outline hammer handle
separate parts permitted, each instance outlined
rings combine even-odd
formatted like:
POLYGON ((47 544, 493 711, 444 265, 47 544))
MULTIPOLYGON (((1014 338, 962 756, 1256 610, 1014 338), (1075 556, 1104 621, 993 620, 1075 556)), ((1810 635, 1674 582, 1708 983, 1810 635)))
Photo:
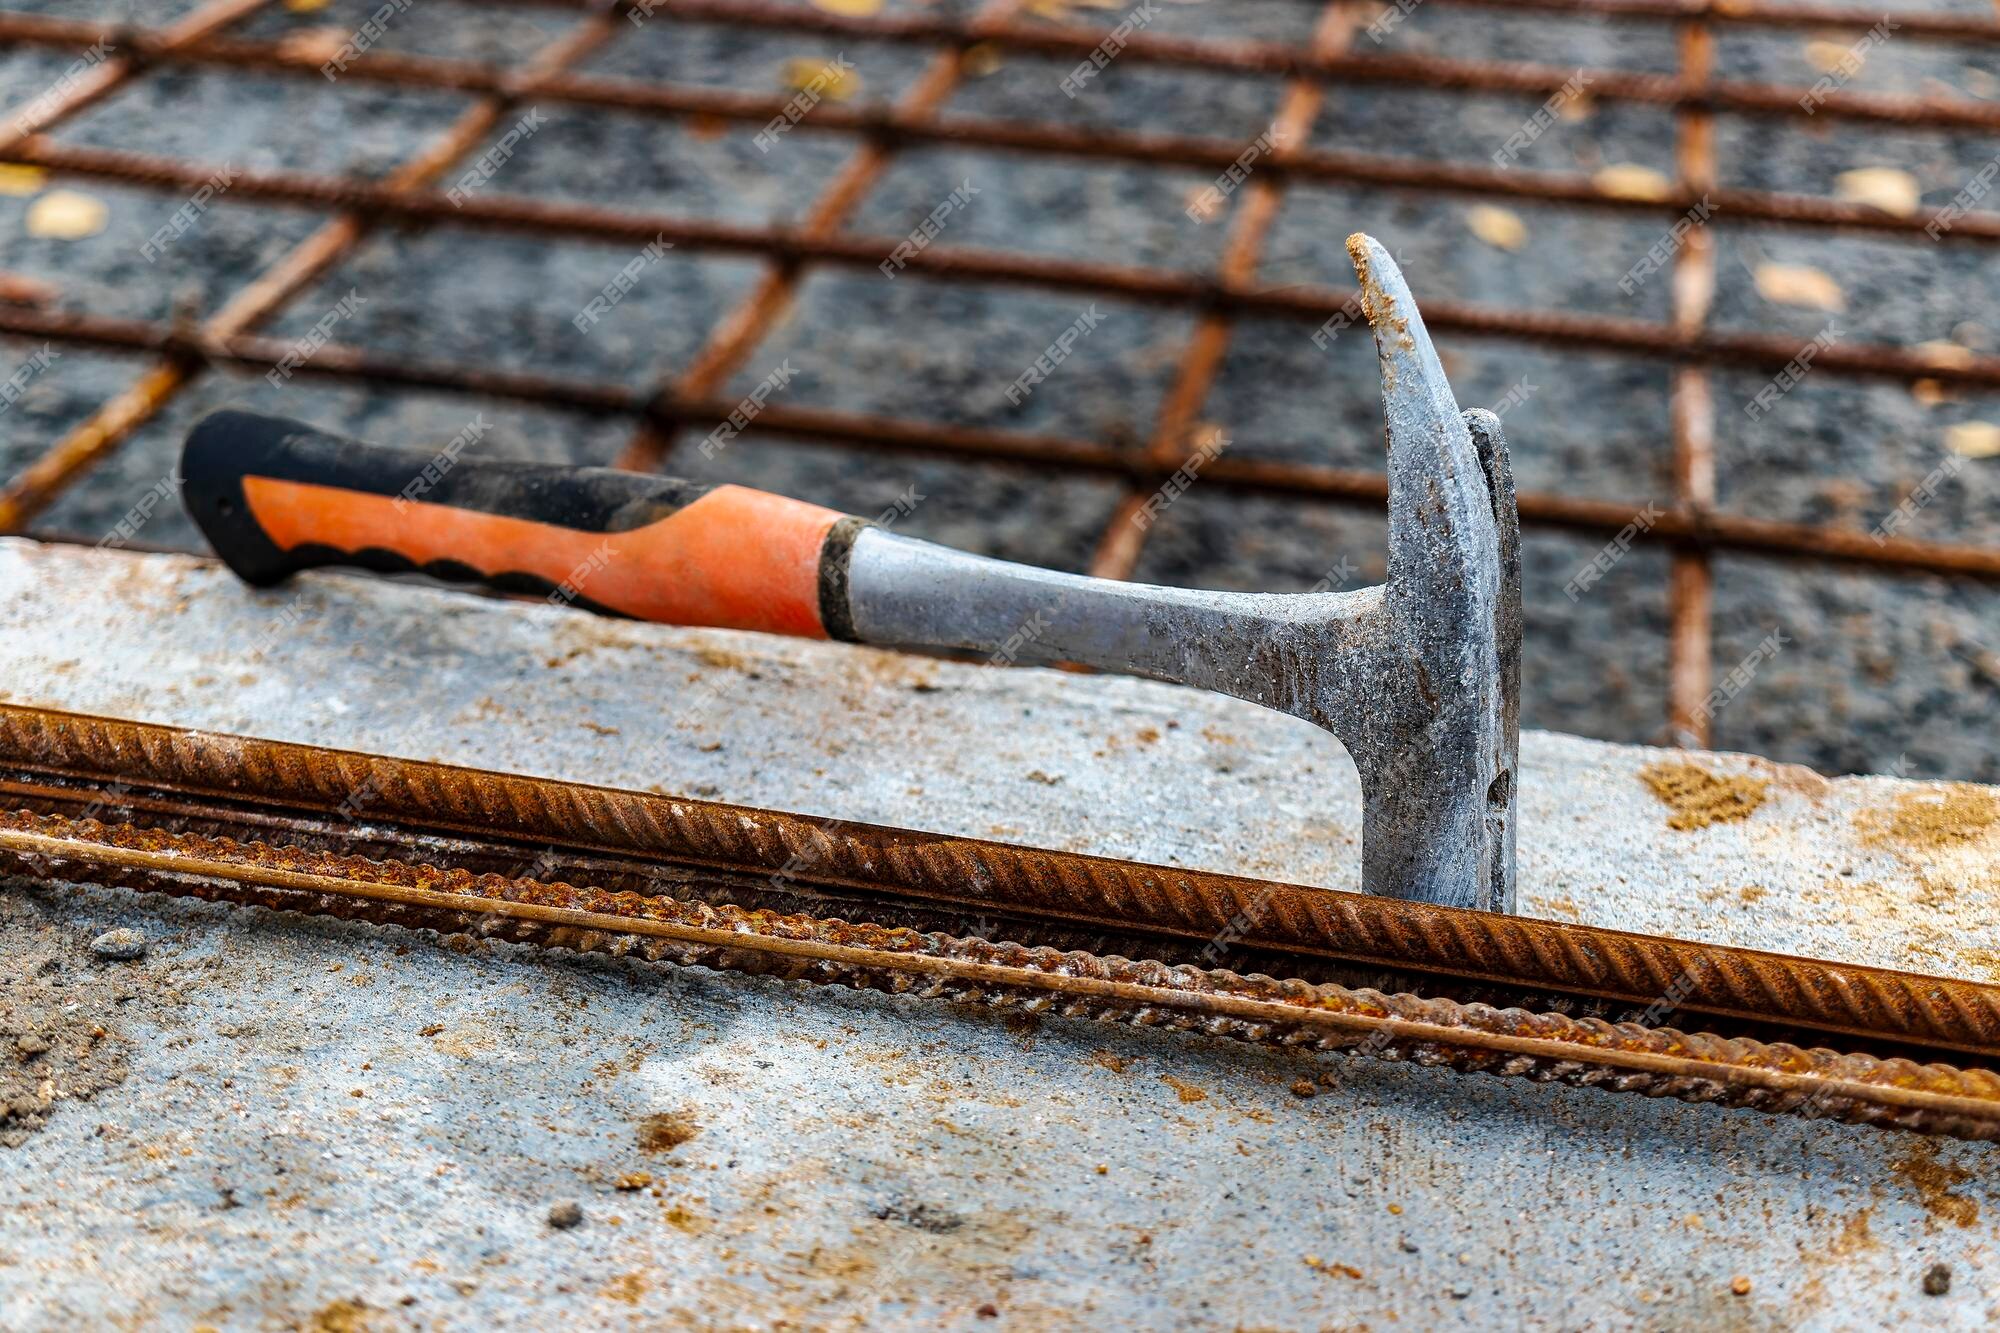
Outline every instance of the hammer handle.
POLYGON ((735 485, 713 485, 609 469, 531 464, 460 456, 451 445, 435 451, 386 448, 325 433, 293 420, 225 410, 207 417, 192 430, 182 455, 185 504, 221 558, 252 585, 274 585, 300 570, 324 566, 353 566, 384 573, 409 572, 525 593, 607 614, 680 625, 744 629, 802 637, 852 639, 845 588, 848 553, 864 522, 815 505, 735 485))

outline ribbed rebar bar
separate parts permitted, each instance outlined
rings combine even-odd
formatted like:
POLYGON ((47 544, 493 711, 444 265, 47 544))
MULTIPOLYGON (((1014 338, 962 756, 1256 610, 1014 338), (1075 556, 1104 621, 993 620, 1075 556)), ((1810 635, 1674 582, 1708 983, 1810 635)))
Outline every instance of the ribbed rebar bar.
POLYGON ((344 809, 363 791, 369 821, 637 856, 850 889, 892 888, 938 902, 1039 912, 1067 920, 1110 924, 1140 920, 1156 932, 1298 949, 1336 958, 1645 1003, 1672 992, 1684 1010, 2000 1055, 2000 986, 1326 890, 1210 872, 1158 866, 459 767, 0 704, 0 767, 106 784, 117 783, 322 812, 344 809))
POLYGON ((1289 1049, 1411 1060, 1428 1065, 1981 1140, 2000 1139, 2000 1076, 1990 1070, 1826 1050, 1370 990, 761 911, 523 878, 511 878, 48 816, 0 813, 0 869, 12 867, 178 894, 525 942, 951 1001, 986 1008, 1177 1029, 1289 1049))

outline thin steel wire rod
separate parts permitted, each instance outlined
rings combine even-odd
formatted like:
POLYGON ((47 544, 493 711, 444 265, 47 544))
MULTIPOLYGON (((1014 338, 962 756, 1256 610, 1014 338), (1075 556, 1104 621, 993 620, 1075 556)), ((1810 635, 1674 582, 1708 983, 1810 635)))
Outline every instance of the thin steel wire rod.
MULTIPOLYGON (((1674 22, 1701 18, 1715 25, 1780 30, 1867 31, 1890 17, 1896 24, 1895 35, 1935 41, 2000 42, 2000 22, 1962 14, 1913 11, 1885 13, 1879 5, 1830 4, 1814 0, 1768 4, 1755 0, 1426 0, 1430 7, 1499 10, 1512 14, 1531 13, 1605 19, 1622 22, 1674 22)), ((726 0, 710 0, 715 22, 749 23, 764 6, 726 0)), ((594 8, 604 0, 486 0, 518 8, 594 8)), ((651 0, 621 0, 625 8, 643 11, 648 7, 664 12, 664 4, 651 0)))
MULTIPOLYGON (((1003 49, 1058 58, 1084 54, 1104 38, 1105 29, 1055 22, 1029 23, 955 18, 949 15, 917 13, 853 15, 764 0, 641 0, 651 15, 689 22, 902 44, 949 44, 969 36, 1003 49)), ((1746 27, 1843 31, 1872 29, 1890 21, 1889 34, 1958 43, 2000 42, 2000 24, 1967 16, 1916 12, 1904 13, 1854 6, 1736 4, 1731 0, 1689 4, 1688 0, 1642 0, 1631 5, 1599 0, 1437 0, 1442 5, 1630 20, 1676 22, 1699 18, 1746 27)), ((1120 44, 1119 59, 1284 76, 1337 69, 1343 61, 1313 54, 1282 42, 1173 36, 1133 31, 1120 44)), ((515 7, 592 7, 598 0, 500 0, 515 7)), ((1509 62, 1439 62, 1508 69, 1509 62)))
POLYGON ((1676 22, 1697 19, 1714 26, 1792 30, 1865 32, 1891 19, 1898 38, 1956 42, 2000 42, 2000 22, 1958 14, 1915 11, 1885 12, 1880 6, 1815 3, 1809 0, 1799 3, 1762 4, 1755 0, 1426 0, 1431 4, 1449 8, 1499 10, 1512 14, 1533 12, 1624 21, 1676 22))

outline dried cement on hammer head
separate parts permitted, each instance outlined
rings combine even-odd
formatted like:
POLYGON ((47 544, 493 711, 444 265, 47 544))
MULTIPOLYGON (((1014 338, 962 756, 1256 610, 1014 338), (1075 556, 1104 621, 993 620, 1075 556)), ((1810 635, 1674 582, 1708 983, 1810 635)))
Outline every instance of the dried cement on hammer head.
POLYGON ((1697 830, 1713 823, 1744 820, 1764 802, 1769 782, 1746 777, 1719 777, 1692 763, 1661 763, 1640 770, 1639 776, 1659 799, 1672 809, 1667 826, 1679 830, 1697 830))

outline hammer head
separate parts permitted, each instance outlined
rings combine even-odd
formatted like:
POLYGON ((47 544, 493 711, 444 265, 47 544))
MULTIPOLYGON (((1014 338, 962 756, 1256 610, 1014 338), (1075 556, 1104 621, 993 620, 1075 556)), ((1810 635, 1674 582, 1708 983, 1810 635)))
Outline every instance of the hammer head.
POLYGON ((1347 243, 1378 352, 1387 443, 1389 530, 1388 578, 1375 605, 1331 623, 1313 719, 1339 736, 1357 763, 1365 798, 1363 885, 1368 892, 1465 907, 1511 912, 1514 905, 1514 841, 1521 623, 1518 520, 1506 448, 1497 416, 1482 410, 1461 412, 1400 268, 1375 239, 1357 233, 1347 243))
POLYGON ((1217 690, 1307 719, 1337 735, 1353 756, 1365 791, 1363 888, 1370 893, 1505 912, 1514 906, 1513 850, 1521 620, 1515 503, 1499 422, 1490 412, 1461 413, 1401 272, 1380 244, 1359 234, 1348 241, 1379 355, 1389 462, 1389 578, 1381 588, 1301 594, 1255 594, 1135 585, 1013 565, 868 528, 857 535, 838 582, 847 636, 885 646, 973 649, 1001 661, 1071 662, 1217 690))

